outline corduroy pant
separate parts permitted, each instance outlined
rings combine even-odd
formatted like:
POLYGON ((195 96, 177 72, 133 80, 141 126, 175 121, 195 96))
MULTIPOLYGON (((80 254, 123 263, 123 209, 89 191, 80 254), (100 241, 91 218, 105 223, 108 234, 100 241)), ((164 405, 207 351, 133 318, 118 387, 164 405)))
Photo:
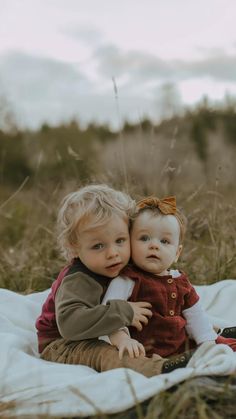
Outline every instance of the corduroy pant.
POLYGON ((154 355, 150 358, 143 356, 136 358, 131 358, 126 353, 120 361, 117 348, 97 339, 92 339, 80 341, 70 341, 60 338, 48 344, 41 354, 41 358, 48 361, 70 364, 85 365, 94 369, 99 372, 125 367, 140 373, 147 377, 151 377, 160 374, 164 363, 166 359, 162 358, 158 355, 154 355))

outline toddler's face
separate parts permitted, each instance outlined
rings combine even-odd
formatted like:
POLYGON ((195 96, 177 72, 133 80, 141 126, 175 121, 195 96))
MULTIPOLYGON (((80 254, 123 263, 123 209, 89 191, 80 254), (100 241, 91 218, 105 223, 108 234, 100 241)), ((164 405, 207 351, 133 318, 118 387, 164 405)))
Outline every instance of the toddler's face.
POLYGON ((182 249, 182 245, 179 245, 180 228, 177 219, 172 215, 158 215, 154 214, 150 211, 143 211, 134 221, 131 233, 131 254, 133 262, 139 267, 145 271, 155 274, 162 275, 168 274, 167 270, 178 258, 182 249))
POLYGON ((79 245, 78 256, 85 266, 95 273, 111 278, 115 278, 128 262, 130 257, 130 242, 128 226, 128 220, 126 221, 118 215, 114 215, 104 225, 97 227, 93 227, 85 226, 79 233, 79 245))

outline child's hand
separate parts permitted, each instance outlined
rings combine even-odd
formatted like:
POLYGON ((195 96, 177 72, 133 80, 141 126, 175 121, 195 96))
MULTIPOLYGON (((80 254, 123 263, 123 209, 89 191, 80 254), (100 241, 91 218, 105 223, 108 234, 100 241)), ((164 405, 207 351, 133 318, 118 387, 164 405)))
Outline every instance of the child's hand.
POLYGON ((145 350, 142 344, 136 340, 131 338, 127 333, 122 330, 113 333, 109 336, 111 343, 115 346, 116 346, 119 351, 119 357, 121 360, 123 356, 126 351, 127 351, 131 359, 132 358, 136 358, 142 355, 145 356, 145 350))
POLYGON ((134 312, 133 320, 132 321, 131 325, 135 327, 138 331, 141 331, 143 327, 142 324, 142 322, 145 326, 148 322, 148 318, 151 318, 152 316, 152 311, 148 308, 151 308, 152 307, 150 303, 146 302, 128 302, 131 306, 134 312))
POLYGON ((139 342, 138 341, 127 336, 120 344, 118 348, 119 350, 119 357, 121 360, 123 356, 126 351, 127 351, 131 359, 132 358, 136 358, 142 355, 145 356, 145 349, 143 345, 139 342))

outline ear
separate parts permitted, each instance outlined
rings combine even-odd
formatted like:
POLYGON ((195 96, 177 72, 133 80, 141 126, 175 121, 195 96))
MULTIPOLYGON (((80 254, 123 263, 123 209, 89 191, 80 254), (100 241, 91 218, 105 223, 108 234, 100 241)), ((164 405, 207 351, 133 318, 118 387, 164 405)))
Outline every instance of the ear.
POLYGON ((175 264, 177 262, 182 251, 183 247, 183 245, 179 245, 176 253, 175 264))

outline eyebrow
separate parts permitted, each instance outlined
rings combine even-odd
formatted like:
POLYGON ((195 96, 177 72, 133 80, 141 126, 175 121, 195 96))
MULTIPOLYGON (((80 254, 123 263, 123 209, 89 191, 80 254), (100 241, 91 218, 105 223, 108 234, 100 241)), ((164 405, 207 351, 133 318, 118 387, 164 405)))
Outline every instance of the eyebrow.
MULTIPOLYGON (((150 235, 150 230, 148 229, 140 229, 142 230, 138 230, 139 235, 140 234, 145 233, 149 233, 150 235)), ((163 232, 160 234, 167 236, 171 236, 172 234, 172 232, 163 232)))
MULTIPOLYGON (((125 236, 129 237, 129 233, 121 232, 120 232, 116 234, 117 237, 124 236, 125 236)), ((104 240, 104 236, 103 238, 98 237, 96 238, 97 237, 93 238, 92 237, 91 242, 94 241, 100 241, 104 240)))

